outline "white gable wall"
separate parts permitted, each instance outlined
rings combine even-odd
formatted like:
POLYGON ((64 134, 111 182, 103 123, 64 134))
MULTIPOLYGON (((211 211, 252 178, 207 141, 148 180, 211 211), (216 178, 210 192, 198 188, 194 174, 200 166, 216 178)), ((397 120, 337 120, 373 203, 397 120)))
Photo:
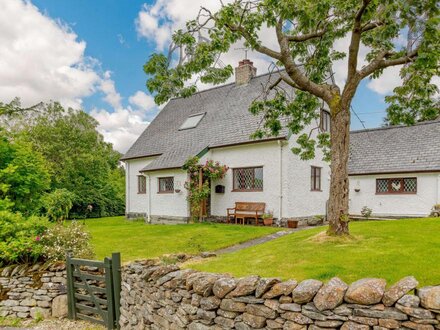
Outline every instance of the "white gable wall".
POLYGON ((378 216, 388 216, 392 217, 401 216, 428 216, 434 204, 440 203, 440 175, 437 173, 407 173, 403 174, 390 174, 372 175, 350 176, 350 214, 357 215, 361 215, 361 209, 366 206, 372 209, 373 215, 378 216), (376 179, 381 178, 404 178, 407 177, 417 177, 417 194, 376 194, 376 179), (357 193, 355 189, 361 189, 357 193))

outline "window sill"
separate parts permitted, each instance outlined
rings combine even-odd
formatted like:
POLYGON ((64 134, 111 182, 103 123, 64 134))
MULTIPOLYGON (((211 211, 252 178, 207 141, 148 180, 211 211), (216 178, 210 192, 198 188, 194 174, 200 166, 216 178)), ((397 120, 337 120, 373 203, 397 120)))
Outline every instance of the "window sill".
POLYGON ((162 192, 157 192, 157 194, 172 194, 175 192, 173 191, 160 191, 162 192))
POLYGON ((314 189, 309 190, 312 192, 322 192, 322 190, 314 189))
POLYGON ((144 195, 147 193, 145 192, 139 192, 136 194, 140 195, 144 195))
POLYGON ((263 189, 234 189, 232 190, 230 191, 232 192, 263 192, 263 189))
POLYGON ((379 195, 415 195, 418 193, 416 192, 391 192, 379 193, 377 192, 374 194, 379 195))

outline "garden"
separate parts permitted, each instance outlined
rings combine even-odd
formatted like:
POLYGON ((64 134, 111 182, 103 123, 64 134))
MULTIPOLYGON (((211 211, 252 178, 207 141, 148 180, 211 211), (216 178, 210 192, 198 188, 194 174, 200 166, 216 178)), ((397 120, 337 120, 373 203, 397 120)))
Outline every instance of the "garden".
MULTIPOLYGON (((423 284, 440 283, 440 271, 436 271, 433 265, 440 264, 440 222, 438 218, 426 218, 389 221, 357 221, 350 224, 352 237, 330 238, 326 236, 324 227, 318 227, 293 233, 277 239, 241 250, 211 258, 186 262, 185 267, 209 272, 230 273, 236 276, 255 274, 268 277, 293 278, 299 280, 310 278, 327 280, 334 276, 338 276, 349 283, 363 277, 383 277, 390 283, 408 275, 413 275, 423 284)), ((114 252, 121 252, 123 263, 141 259, 163 257, 169 262, 176 261, 165 256, 179 254, 196 255, 206 251, 214 251, 277 232, 283 228, 257 226, 243 226, 209 223, 200 223, 184 225, 147 225, 141 220, 129 221, 121 217, 113 217, 54 223, 43 217, 33 217, 25 218, 18 214, 0 212, 0 225, 2 229, 0 236, 0 267, 10 264, 27 263, 50 260, 63 260, 67 249, 73 250, 73 254, 78 257, 102 259, 114 252)))

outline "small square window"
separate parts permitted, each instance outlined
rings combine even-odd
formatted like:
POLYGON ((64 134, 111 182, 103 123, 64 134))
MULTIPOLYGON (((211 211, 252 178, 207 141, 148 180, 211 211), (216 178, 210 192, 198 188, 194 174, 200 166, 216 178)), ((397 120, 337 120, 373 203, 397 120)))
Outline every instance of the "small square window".
POLYGON ((146 192, 146 177, 142 175, 138 175, 137 177, 138 181, 138 194, 145 194, 146 192))
POLYGON ((197 127, 197 126, 203 118, 205 114, 206 113, 200 113, 202 114, 197 114, 189 116, 180 127, 179 130, 182 130, 189 129, 197 127))
POLYGON ((173 193, 174 191, 174 177, 164 177, 158 179, 158 193, 173 193))

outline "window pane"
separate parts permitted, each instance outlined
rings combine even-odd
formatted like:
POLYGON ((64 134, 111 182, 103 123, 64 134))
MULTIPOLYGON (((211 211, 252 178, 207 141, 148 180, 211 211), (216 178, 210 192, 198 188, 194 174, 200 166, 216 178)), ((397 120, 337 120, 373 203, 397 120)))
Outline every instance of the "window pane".
POLYGON ((380 193, 388 192, 388 180, 386 179, 377 179, 376 182, 376 191, 380 193))
POLYGON ((241 190, 263 190, 263 167, 257 167, 255 168, 239 168, 232 170, 234 171, 233 180, 234 180, 233 185, 234 189, 241 190))
POLYGON ((404 191, 407 192, 416 192, 417 190, 417 179, 415 178, 405 178, 404 181, 404 191))
POLYGON ((159 178, 159 192, 169 192, 174 191, 174 178, 172 177, 168 177, 166 178, 159 178))
POLYGON ((143 176, 138 176, 138 193, 146 193, 146 178, 143 176))
POLYGON ((402 190, 402 180, 400 179, 392 179, 390 180, 391 182, 390 186, 391 188, 391 192, 398 192, 402 190))

